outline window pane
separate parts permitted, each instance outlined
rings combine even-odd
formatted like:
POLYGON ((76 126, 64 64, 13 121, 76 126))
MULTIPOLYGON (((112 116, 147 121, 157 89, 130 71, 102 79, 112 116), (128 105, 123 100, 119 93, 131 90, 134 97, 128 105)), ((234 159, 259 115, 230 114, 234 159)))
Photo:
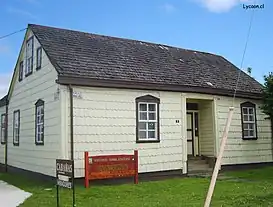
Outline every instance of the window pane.
POLYGON ((248 115, 244 115, 243 117, 243 121, 248 121, 248 115))
POLYGON ((148 129, 150 130, 151 129, 155 130, 155 124, 157 123, 153 122, 149 122, 148 125, 148 129))
POLYGON ((140 120, 147 120, 147 113, 145 112, 140 112, 140 120))
POLYGON ((253 115, 249 115, 249 121, 254 121, 254 116, 253 115))
POLYGON ((139 131, 139 138, 144 139, 142 138, 146 138, 146 131, 139 131))
POLYGON ((250 130, 252 131, 249 131, 249 136, 254 137, 254 130, 250 130))
POLYGON ((154 113, 149 113, 149 120, 156 120, 156 114, 154 113))
POLYGON ((148 134, 148 138, 155 138, 155 131, 149 131, 148 134))
POLYGON ((39 142, 41 140, 41 136, 38 132, 37 137, 37 141, 39 142))
POLYGON ((249 114, 254 114, 254 109, 253 108, 249 108, 249 114))
POLYGON ((140 104, 139 107, 139 111, 147 111, 147 104, 140 104))
POLYGON ((243 124, 243 128, 246 129, 248 129, 248 124, 243 124))
POLYGON ((156 105, 154 104, 149 104, 149 111, 156 111, 156 105))
POLYGON ((248 130, 244 130, 243 132, 243 136, 246 137, 250 136, 249 135, 249 131, 248 130))
POLYGON ((249 124, 249 129, 254 129, 254 124, 249 124))
POLYGON ((139 129, 143 129, 146 130, 146 122, 139 122, 139 127, 138 125, 139 129))
POLYGON ((248 114, 247 108, 243 108, 243 114, 248 114))

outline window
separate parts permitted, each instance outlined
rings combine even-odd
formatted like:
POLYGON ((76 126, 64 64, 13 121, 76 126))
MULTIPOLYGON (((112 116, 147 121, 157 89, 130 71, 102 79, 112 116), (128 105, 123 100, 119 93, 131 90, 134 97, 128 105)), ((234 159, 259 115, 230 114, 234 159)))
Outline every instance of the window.
POLYGON ((246 140, 253 139, 257 139, 257 132, 256 113, 256 109, 255 104, 248 102, 246 102, 241 104, 241 111, 242 129, 242 133, 243 137, 242 138, 246 140))
POLYGON ((22 64, 25 62, 21 61, 19 65, 19 82, 22 81, 23 77, 23 69, 24 65, 22 64))
POLYGON ((6 114, 2 114, 1 117, 1 130, 0 134, 1 138, 1 144, 5 144, 5 140, 6 136, 5 138, 6 132, 6 114))
POLYGON ((38 145, 44 145, 44 101, 40 99, 36 102, 35 106, 36 110, 35 111, 35 144, 38 145))
POLYGON ((28 39, 26 45, 26 63, 25 72, 25 76, 27 76, 31 74, 33 69, 33 37, 32 37, 28 39))
POLYGON ((160 141, 159 137, 159 105, 160 101, 158 98, 148 95, 136 98, 136 116, 137 120, 136 127, 136 141, 139 142, 158 142, 160 141))
POLYGON ((19 146, 19 142, 20 130, 20 110, 16 110, 15 112, 14 110, 13 121, 13 143, 15 146, 19 146))
POLYGON ((42 49, 40 46, 38 49, 37 47, 36 56, 36 70, 41 69, 42 59, 42 49))

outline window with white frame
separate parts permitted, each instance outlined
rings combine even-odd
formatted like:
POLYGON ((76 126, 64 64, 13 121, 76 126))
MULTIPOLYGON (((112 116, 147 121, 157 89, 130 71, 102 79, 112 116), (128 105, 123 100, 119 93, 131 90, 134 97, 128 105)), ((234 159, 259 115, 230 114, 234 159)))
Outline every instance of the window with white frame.
POLYGON ((247 140, 248 139, 257 139, 257 132, 256 113, 256 109, 255 104, 254 104, 250 102, 246 102, 241 104, 241 110, 242 128, 242 133, 243 137, 242 138, 247 140))
POLYGON ((34 45, 33 40, 34 39, 33 36, 27 40, 26 45, 26 63, 25 72, 25 76, 27 76, 31 74, 33 70, 33 49, 34 45))
POLYGON ((1 130, 0 134, 1 138, 1 144, 5 144, 5 140, 6 130, 6 114, 2 114, 1 117, 1 130))
POLYGON ((42 49, 40 46, 38 49, 37 47, 36 56, 36 70, 37 70, 41 69, 42 59, 42 49))
POLYGON ((158 98, 148 95, 140 97, 139 96, 136 100, 137 114, 137 120, 136 127, 137 125, 136 133, 137 137, 136 138, 137 142, 158 142, 159 140, 159 105, 160 101, 158 98))
POLYGON ((35 134, 35 144, 38 145, 44 145, 44 101, 40 99, 36 102, 35 106, 36 110, 35 115, 35 134))
POLYGON ((20 110, 16 110, 15 112, 14 110, 13 119, 13 143, 15 146, 19 146, 20 130, 20 110))
POLYGON ((22 60, 19 65, 19 80, 18 78, 19 82, 23 80, 23 71, 24 63, 22 60))

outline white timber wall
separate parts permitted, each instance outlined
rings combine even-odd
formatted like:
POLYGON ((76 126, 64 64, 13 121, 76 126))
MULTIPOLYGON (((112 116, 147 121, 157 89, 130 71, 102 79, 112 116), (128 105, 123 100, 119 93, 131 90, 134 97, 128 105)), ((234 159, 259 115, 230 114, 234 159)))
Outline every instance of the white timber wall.
POLYGON ((182 139, 182 99, 181 93, 161 92, 116 89, 75 87, 73 92, 80 97, 74 97, 74 132, 75 154, 75 177, 84 177, 84 151, 89 151, 89 155, 129 154, 132 154, 135 149, 139 150, 139 172, 149 172, 169 170, 182 169, 183 154, 182 139), (135 98, 148 94, 160 98, 160 143, 136 143, 136 107, 135 98), (175 122, 179 119, 179 123, 175 122))
POLYGON ((215 119, 213 108, 213 101, 200 101, 199 104, 199 124, 200 130, 199 128, 200 138, 200 151, 201 155, 212 157, 214 156, 215 137, 214 132, 214 117, 215 119))
MULTIPOLYGON (((4 164, 5 162, 5 145, 0 143, 0 164, 4 164)), ((6 106, 2 106, 1 108, 0 106, 0 123, 1 121, 1 115, 6 113, 6 106)), ((1 133, 0 131, 0 135, 1 137, 1 133)), ((1 126, 1 122, 0 124, 1 126)))
MULTIPOLYGON (((57 73, 46 55, 44 50, 42 50, 42 68, 36 72, 36 50, 40 45, 36 38, 34 38, 34 46, 33 73, 27 77, 23 76, 23 80, 19 83, 18 78, 19 61, 24 60, 25 62, 25 41, 23 45, 22 53, 20 55, 13 82, 13 86, 10 98, 8 116, 8 165, 23 169, 40 173, 51 176, 55 176, 55 159, 62 158, 61 141, 61 106, 57 91, 58 86, 55 82, 57 77, 57 73), (42 146, 35 145, 35 104, 38 99, 42 99, 45 103, 44 128, 44 145, 42 146), (16 110, 20 110, 20 137, 19 146, 13 146, 13 112, 16 110)), ((28 31, 26 40, 32 35, 31 31, 28 31)))
MULTIPOLYGON (((260 110, 261 102, 259 101, 236 98, 234 105, 235 108, 228 137, 227 143, 224 154, 222 163, 223 165, 232 164, 258 163, 263 162, 272 162, 271 139, 271 134, 270 121, 265 119, 266 115, 262 113, 261 108, 260 110), (241 115, 240 104, 247 101, 249 101, 256 104, 257 125, 258 139, 256 140, 243 140, 242 136, 241 115)), ((227 119, 229 108, 232 104, 232 98, 224 97, 219 97, 217 101, 217 105, 218 127, 219 131, 218 135, 220 144, 221 139, 227 119)))

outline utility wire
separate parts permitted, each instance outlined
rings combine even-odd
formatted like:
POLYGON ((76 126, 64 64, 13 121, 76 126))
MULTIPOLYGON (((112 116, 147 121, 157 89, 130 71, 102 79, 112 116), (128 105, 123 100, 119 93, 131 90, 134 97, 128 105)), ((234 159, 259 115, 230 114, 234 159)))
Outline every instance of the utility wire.
POLYGON ((235 99, 236 95, 239 82, 241 73, 242 72, 243 62, 244 64, 245 55, 247 48, 249 40, 251 30, 254 16, 254 10, 253 8, 253 12, 252 12, 249 26, 247 34, 247 37, 244 49, 242 58, 240 66, 240 69, 238 73, 238 76, 235 89, 234 91, 233 102, 232 106, 234 106, 235 99))
POLYGON ((6 35, 0 37, 0 40, 13 35, 17 33, 21 32, 27 29, 28 28, 24 28, 24 29, 19 30, 6 35))

